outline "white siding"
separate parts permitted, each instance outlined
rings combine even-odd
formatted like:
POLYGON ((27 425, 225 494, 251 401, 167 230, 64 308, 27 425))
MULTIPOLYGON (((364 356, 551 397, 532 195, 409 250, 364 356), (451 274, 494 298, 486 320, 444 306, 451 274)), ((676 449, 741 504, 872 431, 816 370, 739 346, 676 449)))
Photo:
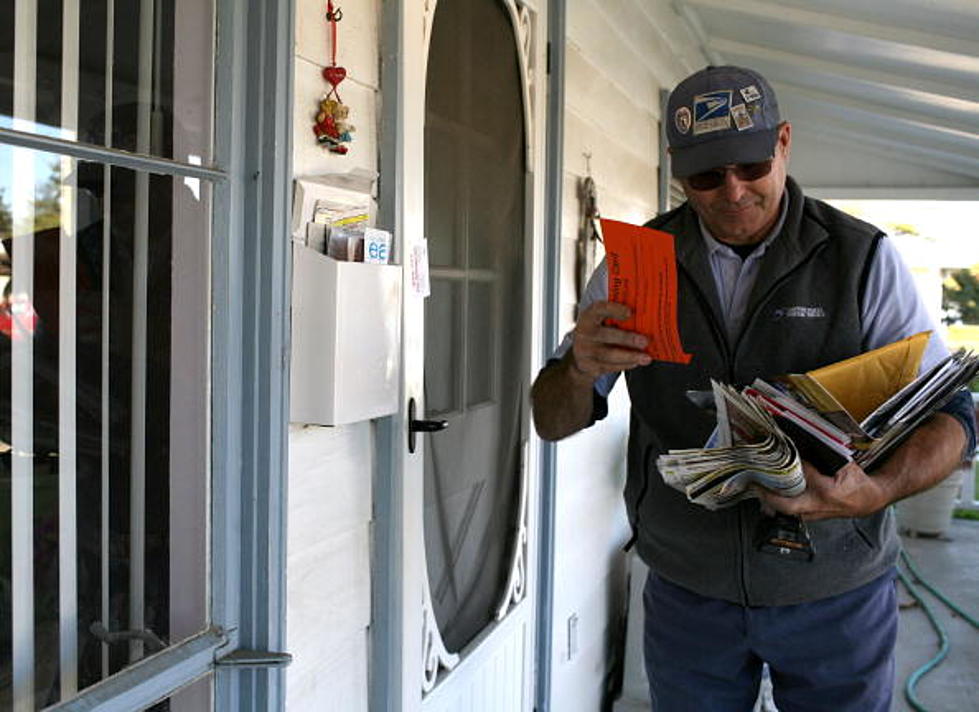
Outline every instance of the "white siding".
MULTIPOLYGON (((287 709, 292 712, 332 709, 354 712, 367 712, 369 628, 371 615, 370 534, 374 456, 374 425, 366 422, 335 428, 290 426, 287 586, 287 646, 295 658, 287 673, 287 709)), ((329 29, 324 18, 325 3, 318 0, 297 0, 294 129, 294 175, 313 176, 361 170, 377 171, 376 120, 378 89, 378 36, 379 0, 350 4, 340 24, 337 63, 347 68, 347 77, 339 87, 341 98, 351 109, 351 122, 357 127, 347 156, 332 155, 316 144, 311 129, 319 97, 329 88, 319 73, 330 61, 329 29)))
MULTIPOLYGON (((691 36, 667 0, 579 0, 568 4, 568 45, 566 49, 566 98, 560 295, 562 330, 571 329, 575 302, 574 259, 578 225, 577 183, 590 170, 597 187, 598 203, 602 216, 641 224, 656 214, 659 140, 659 93, 704 63, 691 36)), ((624 481, 629 402, 621 381, 611 395, 609 416, 598 425, 558 445, 555 538, 555 582, 552 651, 552 708, 564 712, 592 712, 599 709, 612 657, 609 641, 617 635, 626 598, 626 561, 620 549, 630 535, 621 496, 624 481), (569 655, 568 619, 577 615, 576 651, 569 655)))
MULTIPOLYGON (((359 692, 351 698, 366 706, 367 654, 367 631, 371 613, 370 540, 372 449, 372 427, 368 422, 337 428, 291 426, 290 432, 287 612, 287 645, 294 658, 287 675, 287 710, 323 710, 324 692, 334 689, 348 690, 362 682, 359 692)), ((337 709, 361 709, 354 705, 337 709)))

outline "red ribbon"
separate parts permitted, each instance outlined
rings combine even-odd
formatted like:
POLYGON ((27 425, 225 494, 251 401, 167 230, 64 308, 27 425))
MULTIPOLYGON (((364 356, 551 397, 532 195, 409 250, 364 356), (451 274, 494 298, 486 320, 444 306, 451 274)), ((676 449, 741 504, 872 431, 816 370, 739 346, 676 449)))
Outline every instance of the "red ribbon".
POLYGON ((327 17, 330 23, 332 44, 332 65, 336 67, 337 39, 337 19, 332 0, 327 0, 327 17))

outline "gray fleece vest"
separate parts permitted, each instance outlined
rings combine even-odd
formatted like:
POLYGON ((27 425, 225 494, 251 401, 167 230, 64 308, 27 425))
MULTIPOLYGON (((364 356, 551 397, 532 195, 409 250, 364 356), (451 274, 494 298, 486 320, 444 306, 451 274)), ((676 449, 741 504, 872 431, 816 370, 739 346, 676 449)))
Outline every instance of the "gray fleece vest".
POLYGON ((898 545, 891 509, 860 519, 839 519, 808 523, 816 555, 811 562, 756 551, 753 540, 761 513, 755 499, 713 512, 688 502, 683 494, 665 485, 655 465, 656 456, 670 448, 702 447, 715 425, 714 416, 695 407, 685 395, 687 390, 709 390, 711 378, 742 386, 759 377, 809 370, 861 353, 861 292, 880 233, 875 228, 813 199, 805 198, 791 177, 787 182, 789 205, 785 226, 769 246, 750 298, 741 333, 732 341, 727 337, 708 259, 695 214, 686 204, 649 222, 648 226, 676 235, 679 326, 684 350, 694 355, 689 365, 656 362, 626 374, 632 405, 625 498, 639 556, 661 576, 699 594, 747 605, 785 605, 823 598, 854 589, 887 571, 896 561, 898 545))

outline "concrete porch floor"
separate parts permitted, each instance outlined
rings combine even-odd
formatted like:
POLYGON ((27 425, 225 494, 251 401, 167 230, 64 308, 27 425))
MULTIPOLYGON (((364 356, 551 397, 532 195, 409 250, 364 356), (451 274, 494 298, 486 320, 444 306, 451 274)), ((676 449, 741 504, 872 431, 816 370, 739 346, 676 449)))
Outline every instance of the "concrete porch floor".
MULTIPOLYGON (((921 576, 974 618, 979 618, 979 521, 955 519, 945 537, 933 538, 902 536, 905 551, 909 554, 921 576)), ((949 639, 949 653, 940 665, 921 678, 916 687, 918 702, 931 712, 956 712, 979 709, 979 631, 949 609, 927 591, 918 586, 929 606, 947 632, 949 639)), ((914 671, 933 657, 939 650, 939 638, 919 605, 901 608, 896 655, 896 683, 892 712, 906 712, 914 709, 904 696, 905 682, 914 671)), ((899 582, 899 600, 902 604, 914 602, 899 582)))

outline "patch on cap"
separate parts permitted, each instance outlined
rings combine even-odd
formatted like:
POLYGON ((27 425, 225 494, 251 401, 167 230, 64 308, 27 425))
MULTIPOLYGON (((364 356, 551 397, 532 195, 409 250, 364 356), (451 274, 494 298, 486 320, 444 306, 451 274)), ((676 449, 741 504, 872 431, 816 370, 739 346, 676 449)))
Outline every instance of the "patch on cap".
POLYGON ((745 104, 737 104, 731 108, 731 116, 739 132, 753 127, 754 123, 745 104))
POLYGON ((754 84, 741 88, 740 92, 745 101, 750 103, 759 100, 762 96, 760 92, 754 84))
POLYGON ((689 108, 684 105, 676 110, 674 117, 674 121, 677 131, 681 134, 687 134, 691 128, 692 118, 691 112, 689 108))
POLYGON ((694 135, 698 135, 728 129, 731 125, 731 119, 730 114, 732 98, 732 89, 713 91, 695 96, 693 101, 694 113, 693 131, 694 135))

